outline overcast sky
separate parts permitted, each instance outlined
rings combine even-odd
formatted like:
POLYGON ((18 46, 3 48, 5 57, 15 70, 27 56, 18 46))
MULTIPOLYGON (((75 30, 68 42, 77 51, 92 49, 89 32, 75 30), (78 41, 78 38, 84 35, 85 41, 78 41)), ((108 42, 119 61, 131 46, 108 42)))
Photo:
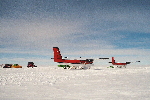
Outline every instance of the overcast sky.
MULTIPOLYGON (((0 13, 1 11, 0 18, 0 63, 16 63, 26 66, 28 61, 33 61, 37 65, 43 66, 58 65, 49 58, 53 58, 53 54, 52 47, 59 47, 63 56, 67 56, 72 59, 81 57, 86 58, 112 57, 113 55, 116 59, 116 61, 123 62, 140 60, 142 65, 150 65, 150 0, 0 0, 0 13)), ((112 59, 104 61, 101 60, 93 62, 100 65, 107 64, 112 59)))

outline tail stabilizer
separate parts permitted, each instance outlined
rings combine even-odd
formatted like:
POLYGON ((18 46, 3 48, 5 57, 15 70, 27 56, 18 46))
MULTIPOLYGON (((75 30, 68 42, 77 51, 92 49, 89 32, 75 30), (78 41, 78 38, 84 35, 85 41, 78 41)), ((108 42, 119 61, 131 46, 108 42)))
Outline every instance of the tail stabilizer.
POLYGON ((112 64, 115 63, 114 57, 112 57, 112 64))
POLYGON ((61 62, 62 58, 61 54, 58 47, 53 47, 54 57, 54 62, 61 62))

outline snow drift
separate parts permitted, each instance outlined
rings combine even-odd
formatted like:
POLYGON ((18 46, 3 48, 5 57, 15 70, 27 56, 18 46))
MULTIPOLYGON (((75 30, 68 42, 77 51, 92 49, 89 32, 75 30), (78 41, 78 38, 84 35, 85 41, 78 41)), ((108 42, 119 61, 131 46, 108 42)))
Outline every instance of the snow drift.
POLYGON ((135 67, 119 68, 96 67, 92 67, 92 69, 84 70, 67 70, 54 66, 50 66, 48 67, 27 68, 17 69, 6 69, 0 68, 0 99, 3 100, 149 100, 150 98, 150 79, 149 81, 150 73, 150 67, 135 67))

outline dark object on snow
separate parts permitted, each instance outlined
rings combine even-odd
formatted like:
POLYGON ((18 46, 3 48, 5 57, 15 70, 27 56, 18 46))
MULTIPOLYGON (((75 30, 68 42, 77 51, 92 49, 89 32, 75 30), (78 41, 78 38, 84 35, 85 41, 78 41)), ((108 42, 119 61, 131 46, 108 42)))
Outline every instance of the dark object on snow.
POLYGON ((28 66, 28 68, 30 67, 34 68, 32 67, 38 67, 36 66, 35 66, 33 62, 28 62, 27 68, 28 66))
POLYGON ((2 68, 11 68, 12 64, 4 64, 6 65, 2 68))
POLYGON ((110 67, 106 67, 109 68, 114 68, 114 66, 108 66, 110 67))

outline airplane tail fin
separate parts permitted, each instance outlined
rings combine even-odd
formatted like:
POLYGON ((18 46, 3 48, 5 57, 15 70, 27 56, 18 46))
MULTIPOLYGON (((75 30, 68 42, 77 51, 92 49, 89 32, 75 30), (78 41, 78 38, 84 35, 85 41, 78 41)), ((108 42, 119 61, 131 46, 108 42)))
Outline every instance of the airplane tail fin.
POLYGON ((61 55, 58 47, 53 47, 54 57, 54 62, 60 62, 58 61, 62 60, 62 56, 61 55))
POLYGON ((114 57, 112 57, 112 64, 115 63, 114 57))

